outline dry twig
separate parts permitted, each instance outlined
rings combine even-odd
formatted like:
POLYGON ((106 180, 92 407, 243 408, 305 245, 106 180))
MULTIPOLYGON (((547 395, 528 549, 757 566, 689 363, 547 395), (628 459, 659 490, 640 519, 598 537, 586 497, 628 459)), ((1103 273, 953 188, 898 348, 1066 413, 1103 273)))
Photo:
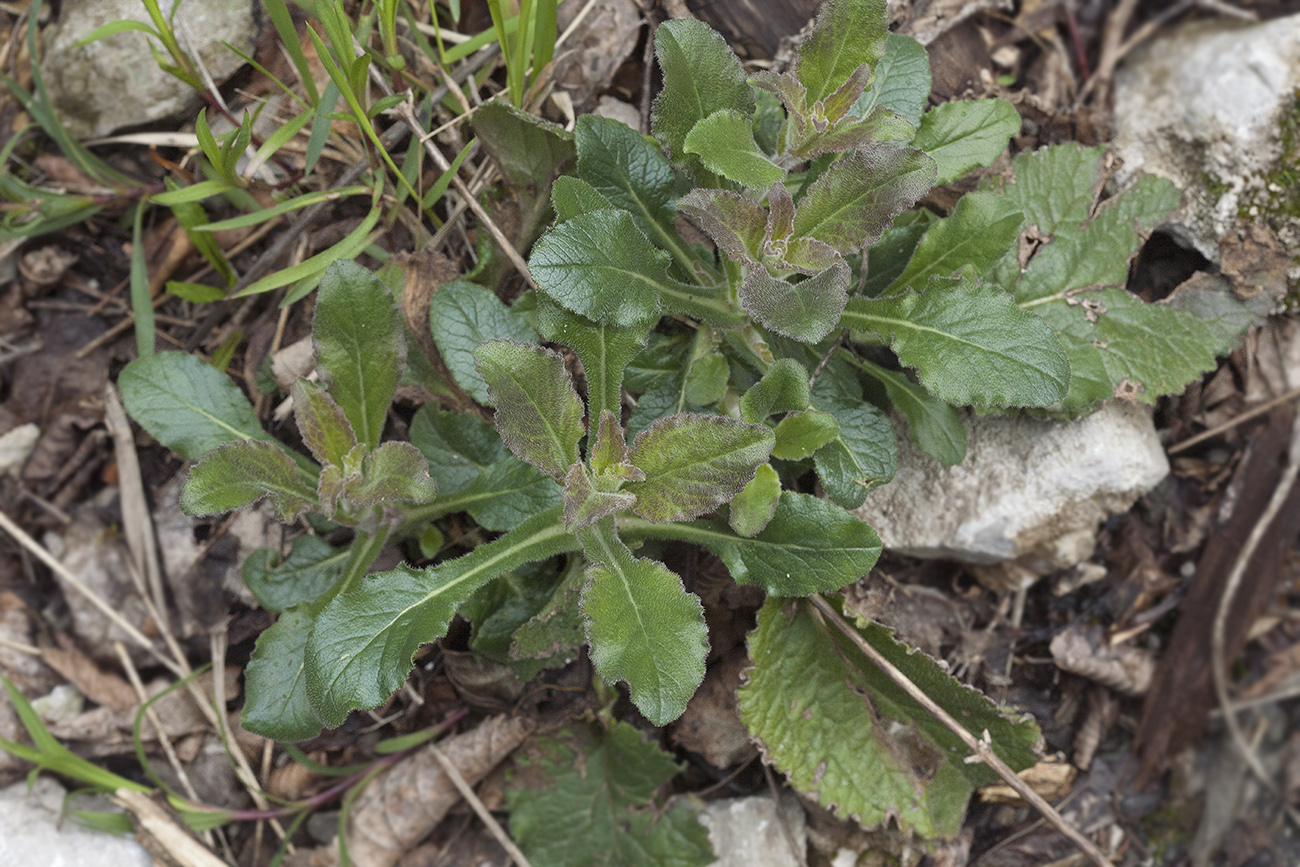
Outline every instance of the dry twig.
POLYGON ((1223 433, 1245 422, 1269 411, 1280 405, 1300 398, 1300 387, 1297 387, 1241 413, 1230 420, 1173 445, 1166 451, 1171 455, 1181 452, 1203 441, 1223 433))

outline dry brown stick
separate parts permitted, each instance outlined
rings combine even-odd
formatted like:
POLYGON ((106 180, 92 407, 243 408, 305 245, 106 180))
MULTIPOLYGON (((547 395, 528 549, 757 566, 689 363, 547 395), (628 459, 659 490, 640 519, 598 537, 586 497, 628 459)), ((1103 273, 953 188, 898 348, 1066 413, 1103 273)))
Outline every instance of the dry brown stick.
POLYGON ((1290 390, 1281 395, 1243 412, 1230 420, 1173 445, 1166 451, 1171 455, 1181 452, 1205 440, 1225 432, 1282 404, 1300 398, 1300 386, 1290 390))
POLYGON ((530 863, 484 805, 456 767, 441 751, 436 745, 430 743, 430 752, 457 790, 484 823, 490 833, 502 846, 519 867, 531 867, 530 863))
MULTIPOLYGON (((121 508, 128 546, 136 562, 137 568, 146 578, 148 590, 159 615, 165 617, 167 607, 154 527, 146 497, 133 433, 115 386, 110 382, 104 387, 105 421, 114 445, 114 453, 119 471, 121 508)), ((157 624, 160 630, 168 629, 166 621, 157 624)))
POLYGON ((891 679, 963 741, 973 754, 992 769, 1019 795, 1059 831, 1073 842, 1096 867, 1113 867, 1112 862, 1085 836, 1058 813, 1055 809, 1012 770, 993 750, 991 743, 976 737, 963 726, 879 652, 842 618, 826 600, 818 594, 814 594, 808 599, 818 611, 891 679))
POLYGON ((166 809, 146 794, 123 788, 115 793, 111 798, 130 813, 136 826, 137 839, 159 863, 174 864, 180 867, 228 867, 228 865, 204 846, 166 809))

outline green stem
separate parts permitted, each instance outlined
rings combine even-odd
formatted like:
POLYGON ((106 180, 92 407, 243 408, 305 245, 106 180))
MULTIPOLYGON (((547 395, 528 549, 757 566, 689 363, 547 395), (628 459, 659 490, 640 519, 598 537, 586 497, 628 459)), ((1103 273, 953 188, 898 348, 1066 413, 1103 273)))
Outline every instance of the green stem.
POLYGON ((389 533, 385 528, 372 535, 358 530, 348 552, 348 559, 345 564, 342 576, 331 596, 346 593, 365 573, 387 541, 389 533))

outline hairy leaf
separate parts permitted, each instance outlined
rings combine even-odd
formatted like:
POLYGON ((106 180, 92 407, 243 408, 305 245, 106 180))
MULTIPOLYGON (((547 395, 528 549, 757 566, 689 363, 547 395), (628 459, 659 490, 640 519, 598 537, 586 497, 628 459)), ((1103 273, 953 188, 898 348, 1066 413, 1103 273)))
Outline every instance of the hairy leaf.
POLYGON ((988 193, 964 194, 950 216, 936 222, 929 227, 903 272, 889 286, 885 294, 896 294, 907 289, 923 290, 931 276, 950 277, 967 267, 972 267, 976 275, 983 275, 1017 242, 1022 222, 1022 214, 1008 209, 1008 204, 1004 198, 988 193))
POLYGON ((566 477, 564 491, 564 516, 566 529, 572 532, 590 526, 605 517, 632 507, 636 500, 633 494, 622 491, 597 490, 582 463, 575 463, 566 477))
POLYGON ((933 186, 936 174, 935 162, 921 151, 910 148, 878 145, 861 149, 834 163, 810 186, 795 215, 794 235, 822 241, 843 252, 857 252, 878 240, 894 216, 909 207, 933 186))
POLYGON ((299 433, 317 461, 323 465, 341 465, 349 452, 358 444, 351 425, 340 407, 321 386, 306 379, 297 379, 290 389, 299 433))
POLYGON ((684 148, 687 153, 698 155, 709 170, 751 189, 763 190, 785 178, 786 171, 773 163, 755 142, 751 118, 738 111, 725 109, 718 111, 699 121, 692 129, 685 140, 684 148))
POLYGON ((248 506, 264 497, 270 497, 282 522, 291 523, 300 513, 313 507, 317 499, 315 490, 306 484, 296 464, 278 445, 254 440, 244 440, 227 444, 209 452, 192 469, 185 483, 181 497, 181 509, 188 515, 211 515, 248 506))
POLYGON ((506 806, 510 814, 510 832, 534 867, 707 867, 715 861, 707 832, 692 808, 683 802, 658 805, 655 793, 681 770, 672 757, 644 738, 641 732, 627 722, 615 722, 607 731, 592 727, 576 736, 568 732, 540 738, 536 759, 519 761, 528 771, 527 780, 546 780, 542 788, 520 788, 523 777, 513 778, 506 791, 506 806))
POLYGON ((932 108, 922 118, 912 145, 930 154, 938 165, 937 183, 944 184, 956 180, 972 169, 989 165, 1003 153, 1010 138, 1019 132, 1021 124, 1019 113, 1009 102, 1001 99, 951 101, 932 108))
POLYGON ((736 495, 753 476, 756 467, 766 461, 776 440, 770 429, 719 416, 699 414, 679 414, 658 421, 637 436, 630 450, 631 463, 646 474, 646 481, 628 483, 624 489, 638 496, 635 512, 650 521, 663 522, 689 519, 710 511, 736 495))
POLYGON ((964 459, 967 448, 966 429, 956 409, 949 404, 933 396, 901 371, 891 371, 860 359, 856 363, 883 386, 891 404, 903 413, 907 420, 911 439, 923 451, 945 466, 955 466, 964 459))
POLYGON ((428 463, 430 472, 444 497, 465 489, 486 467, 508 457, 508 450, 490 423, 468 414, 439 410, 435 403, 430 402, 421 407, 412 420, 409 431, 409 441, 420 450, 428 463))
POLYGON ((772 451, 772 456, 784 460, 801 460, 810 456, 822 446, 839 436, 839 428, 834 416, 818 410, 805 410, 791 414, 782 420, 775 429, 776 443, 772 451))
POLYGON ((693 190, 678 200, 677 205, 680 211, 693 218, 732 259, 743 262, 758 262, 763 260, 768 221, 768 214, 759 204, 733 191, 701 188, 693 190))
POLYGON ((832 331, 838 324, 848 298, 847 291, 850 275, 848 265, 841 258, 830 267, 796 284, 770 276, 762 266, 754 266, 739 289, 739 297, 746 310, 762 325, 772 331, 803 342, 816 343, 832 331))
POLYGON ((827 496, 835 503, 845 508, 856 508, 862 505, 869 490, 892 479, 897 468, 897 442, 891 425, 886 415, 870 403, 861 402, 816 400, 815 405, 831 414, 838 424, 837 435, 814 453, 814 466, 827 496))
MULTIPOLYGON (((972 788, 994 781, 997 775, 983 765, 963 762, 968 753, 961 741, 915 702, 848 641, 815 615, 808 604, 772 598, 760 612, 758 629, 750 637, 750 657, 756 662, 739 694, 741 718, 762 744, 765 754, 800 791, 815 795, 822 805, 869 828, 895 817, 902 828, 924 837, 949 837, 959 832, 972 788)), ((866 626, 863 637, 978 738, 988 731, 995 751, 1017 771, 1034 764, 1038 729, 1032 722, 1008 720, 982 695, 945 674, 935 661, 908 648, 875 623, 866 626)))
POLYGON ((800 45, 797 76, 807 91, 807 100, 810 105, 826 98, 839 88, 864 63, 874 68, 885 53, 888 20, 884 0, 830 0, 822 5, 810 36, 800 45))
POLYGON ((560 481, 578 458, 578 442, 585 433, 583 422, 584 409, 560 354, 539 346, 508 341, 492 341, 481 346, 474 353, 479 371, 487 383, 490 396, 497 408, 495 424, 508 448, 518 457, 560 481))
POLYGON ((739 406, 742 419, 750 423, 760 423, 772 414, 806 409, 810 400, 808 371, 797 361, 788 357, 776 361, 759 382, 754 385, 741 397, 739 406))
POLYGON ((356 484, 345 484, 344 492, 352 503, 364 508, 395 502, 421 504, 433 501, 437 493, 436 484, 429 475, 427 462, 417 448, 408 442, 391 441, 383 443, 376 449, 365 456, 360 479, 356 484))
POLYGON ((555 180, 551 193, 552 204, 556 212, 557 221, 563 222, 584 213, 611 207, 611 203, 605 198, 590 184, 574 176, 564 175, 555 180))
POLYGON ((279 552, 271 549, 258 549, 249 554, 242 568, 242 576, 245 584, 264 609, 279 613, 300 603, 315 600, 336 583, 341 576, 348 553, 347 548, 337 549, 317 536, 303 535, 294 539, 290 555, 281 562, 279 552))
POLYGON ((609 682, 627 681, 633 703, 654 725, 665 725, 679 717, 702 680, 708 648, 707 629, 700 600, 684 589, 681 578, 657 561, 633 557, 614 531, 612 518, 604 518, 601 522, 578 532, 589 565, 581 602, 593 662, 599 675, 609 682))
POLYGON ((563 530, 558 506, 532 518, 496 540, 480 545, 464 557, 418 571, 405 566, 364 578, 351 591, 332 598, 317 617, 305 650, 306 682, 312 708, 327 728, 338 727, 351 710, 372 708, 387 700, 405 681, 411 669, 413 656, 422 644, 441 638, 458 606, 484 583, 521 565, 577 548, 577 540, 563 530))
POLYGON ((334 401, 343 409, 359 442, 373 448, 378 447, 387 414, 403 368, 406 352, 403 327, 390 290, 374 274, 353 262, 339 261, 330 266, 321 279, 313 321, 318 370, 334 401))
POLYGON ((655 52, 664 76, 662 89, 653 104, 652 125, 654 134, 665 147, 673 161, 683 161, 686 137, 697 122, 719 110, 732 109, 748 115, 753 113, 754 98, 739 60, 721 36, 702 22, 685 19, 666 21, 655 32, 655 52))
POLYGON ((304 602, 282 613, 276 623, 261 633, 252 656, 244 670, 246 698, 241 715, 241 724, 247 730, 280 741, 295 741, 315 737, 325 726, 312 709, 308 696, 305 677, 305 649, 320 606, 304 602))
POLYGON ((875 68, 872 82, 854 105, 852 113, 860 117, 868 116, 878 105, 891 110, 915 127, 919 125, 931 91, 931 73, 928 53, 923 45, 913 38, 891 32, 887 37, 883 56, 875 68))
POLYGON ((925 291, 888 298, 851 300, 845 312, 842 324, 853 329, 875 331, 888 337, 902 364, 917 368, 922 383, 933 394, 956 405, 972 404, 983 407, 1051 406, 1065 397, 1070 378, 1069 364, 1051 329, 1016 306, 1013 299, 997 287, 958 280, 932 278, 925 291))
POLYGON ((585 632, 579 602, 581 592, 586 580, 584 571, 571 564, 561 582, 555 589, 548 603, 515 631, 511 639, 510 654, 512 665, 522 679, 529 679, 542 669, 564 666, 575 657, 579 648, 585 644, 585 632))
POLYGON ((503 459, 486 467, 463 491, 460 499, 464 504, 464 508, 479 526, 487 530, 498 532, 510 530, 529 518, 553 507, 561 502, 562 492, 553 479, 535 467, 507 454, 503 459))
POLYGON ((433 298, 430 307, 430 322, 432 334, 444 361, 459 385, 480 404, 490 403, 487 386, 475 368, 474 349, 489 340, 510 340, 524 343, 536 339, 533 330, 522 317, 505 306, 494 293, 480 285, 460 279, 441 286, 433 298))
POLYGON ((537 326, 547 340, 568 345, 578 356, 586 379, 588 414, 598 419, 603 411, 619 412, 621 405, 621 392, 625 368, 646 342, 647 325, 622 328, 593 321, 565 309, 544 296, 539 295, 537 306, 537 326))
POLYGON ((228 376, 195 356, 177 352, 161 352, 132 361, 123 369, 118 381, 124 405, 133 418, 158 441, 187 460, 196 460, 211 450, 228 443, 249 439, 270 441, 271 437, 263 429, 252 406, 228 376))
POLYGON ((561 127, 515 107, 505 100, 491 100, 476 111, 471 120, 475 133, 496 160, 508 182, 517 189, 532 187, 537 194, 545 195, 552 178, 563 165, 573 159, 575 152, 572 135, 561 127))
POLYGON ((778 506, 781 493, 781 482, 779 476, 769 463, 758 466, 754 477, 730 503, 728 515, 728 525, 738 536, 751 537, 762 531, 772 519, 778 506))

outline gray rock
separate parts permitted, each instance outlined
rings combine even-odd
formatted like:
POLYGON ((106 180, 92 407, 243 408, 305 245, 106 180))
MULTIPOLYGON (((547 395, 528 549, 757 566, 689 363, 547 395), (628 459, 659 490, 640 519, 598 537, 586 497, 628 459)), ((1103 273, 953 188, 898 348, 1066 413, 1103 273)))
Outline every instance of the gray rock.
POLYGON ((1295 136, 1285 137, 1282 129, 1300 124, 1300 14, 1244 27, 1219 20, 1199 22, 1153 42, 1133 54, 1116 74, 1114 150, 1124 163, 1115 179, 1126 184, 1143 171, 1163 175, 1186 192, 1183 205, 1173 218, 1175 234, 1215 262, 1219 261, 1219 240, 1241 217, 1265 219, 1289 250, 1300 240, 1300 194, 1290 183, 1279 183, 1278 171, 1294 160, 1295 136))
POLYGON ((1109 514, 1124 511, 1168 474, 1169 466, 1147 409, 1116 401, 1087 417, 1067 422, 1026 418, 976 417, 967 420, 969 446, 965 461, 947 468, 918 450, 908 439, 900 438, 899 468, 893 482, 871 493, 857 514, 876 529, 886 547, 910 556, 953 559, 987 565, 1010 560, 1038 575, 1077 564, 1092 553, 1097 524, 1109 514))
POLYGON ((29 794, 26 782, 20 782, 0 791, 0 864, 11 865, 42 864, 51 867, 71 867, 75 865, 94 865, 98 867, 151 867, 154 858, 133 838, 88 829, 69 819, 60 819, 65 790, 53 779, 42 777, 37 779, 29 794))
POLYGON ((718 860, 711 867, 801 867, 805 862, 807 846, 806 815, 796 796, 788 792, 781 796, 779 819, 775 801, 766 795, 711 801, 700 814, 700 820, 709 830, 709 838, 718 860))
MULTIPOLYGON (((186 110, 196 110, 202 99, 194 90, 158 67, 149 48, 151 38, 140 32, 125 32, 81 47, 75 44, 104 23, 130 19, 152 25, 142 3, 137 0, 64 0, 59 18, 44 33, 47 48, 41 66, 57 116, 75 138, 106 136, 116 130, 152 122, 186 110)), ((259 28, 257 0, 184 0, 174 20, 180 45, 201 62, 214 82, 221 83, 240 67, 243 61, 221 42, 226 41, 252 55, 259 28)), ((175 1, 163 1, 162 8, 167 15, 175 1)))

